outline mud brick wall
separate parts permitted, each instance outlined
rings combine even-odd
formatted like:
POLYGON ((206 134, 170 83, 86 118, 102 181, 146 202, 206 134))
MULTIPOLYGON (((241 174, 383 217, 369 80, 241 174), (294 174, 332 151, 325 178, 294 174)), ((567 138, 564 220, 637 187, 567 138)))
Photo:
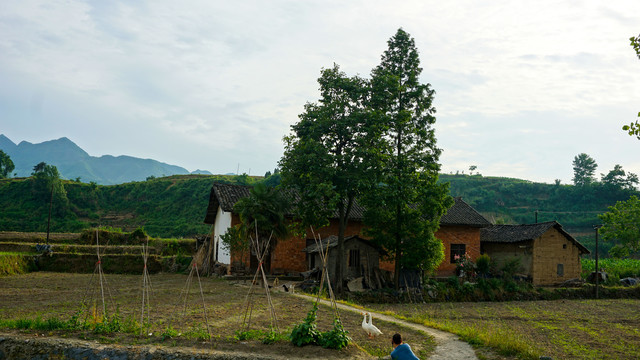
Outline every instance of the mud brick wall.
POLYGON ((551 228, 540 237, 534 240, 533 251, 532 279, 534 285, 551 285, 561 283, 567 280, 580 277, 581 269, 580 252, 577 246, 570 240, 565 237, 556 228, 551 228))

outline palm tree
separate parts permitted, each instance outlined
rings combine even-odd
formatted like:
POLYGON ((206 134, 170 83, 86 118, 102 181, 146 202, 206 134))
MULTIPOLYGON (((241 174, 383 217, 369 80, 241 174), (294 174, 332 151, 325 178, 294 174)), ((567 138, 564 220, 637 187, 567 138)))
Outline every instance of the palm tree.
POLYGON ((238 213, 245 231, 241 232, 248 235, 246 240, 250 242, 251 260, 251 268, 257 268, 258 264, 257 254, 265 253, 265 257, 263 261, 263 265, 266 271, 270 271, 270 255, 277 243, 277 239, 284 239, 287 235, 287 227, 285 223, 285 215, 288 208, 288 203, 280 190, 276 188, 269 187, 262 183, 259 183, 250 190, 250 196, 239 200, 234 207, 234 211, 238 213))

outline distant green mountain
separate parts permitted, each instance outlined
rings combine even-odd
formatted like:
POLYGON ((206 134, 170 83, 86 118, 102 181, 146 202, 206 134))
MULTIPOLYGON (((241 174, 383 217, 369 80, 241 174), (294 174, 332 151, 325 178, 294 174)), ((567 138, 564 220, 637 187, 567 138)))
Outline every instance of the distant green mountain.
MULTIPOLYGON (((33 167, 41 161, 57 167, 62 177, 68 179, 79 179, 83 182, 94 182, 98 184, 107 185, 117 184, 134 181, 142 181, 149 177, 158 177, 174 175, 190 174, 187 170, 181 167, 164 163, 150 159, 144 159, 127 156, 116 156, 106 155, 99 157, 91 156, 66 137, 35 144, 23 141, 17 145, 5 136, 0 134, 0 149, 10 156, 15 166, 14 174, 18 177, 28 177, 32 172, 33 167)), ((196 174, 211 174, 206 171, 196 170, 196 174)))

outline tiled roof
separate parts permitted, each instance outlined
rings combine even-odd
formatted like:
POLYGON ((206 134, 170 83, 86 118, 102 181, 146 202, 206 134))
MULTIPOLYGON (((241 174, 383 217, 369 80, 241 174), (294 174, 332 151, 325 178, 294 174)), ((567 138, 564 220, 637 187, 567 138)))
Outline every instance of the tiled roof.
MULTIPOLYGON (((224 212, 232 212, 235 204, 239 199, 249 196, 251 187, 247 186, 214 183, 211 190, 209 202, 204 222, 208 224, 214 224, 218 207, 221 207, 224 212)), ((454 204, 441 219, 440 223, 444 225, 463 225, 479 227, 483 227, 491 225, 491 223, 460 198, 455 198, 454 204)), ((351 220, 362 221, 364 217, 365 208, 354 201, 349 218, 351 220)), ((290 193, 286 196, 294 201, 300 199, 296 194, 290 193)), ((332 218, 338 219, 337 211, 332 218)), ((286 214, 291 217, 294 214, 286 214)))
POLYGON ((249 186, 233 185, 218 183, 214 183, 211 190, 209 202, 204 222, 207 224, 214 224, 217 213, 218 207, 222 208, 223 211, 228 212, 232 212, 235 204, 239 199, 249 196, 251 187, 249 186))
POLYGON ((516 225, 495 225, 481 229, 480 236, 481 242, 514 243, 525 241, 533 240, 541 236, 551 228, 555 228, 568 239, 574 243, 579 248, 582 253, 588 254, 590 251, 576 240, 568 233, 566 232, 558 222, 554 221, 553 221, 534 224, 516 225))
POLYGON ((454 205, 441 217, 440 222, 441 225, 464 225, 482 227, 491 226, 490 222, 475 210, 475 209, 465 202, 460 197, 456 197, 454 205))

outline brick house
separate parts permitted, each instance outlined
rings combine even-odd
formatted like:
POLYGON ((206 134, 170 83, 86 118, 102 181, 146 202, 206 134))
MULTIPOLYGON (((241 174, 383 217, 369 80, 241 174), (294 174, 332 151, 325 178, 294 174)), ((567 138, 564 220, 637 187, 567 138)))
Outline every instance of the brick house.
POLYGON ((492 224, 468 204, 459 197, 456 197, 454 204, 440 219, 440 228, 434 235, 443 242, 445 258, 436 271, 436 275, 441 277, 454 275, 456 266, 455 261, 456 255, 460 256, 467 254, 474 262, 481 253, 480 233, 481 229, 489 226, 492 224))
POLYGON ((507 261, 518 258, 520 262, 520 272, 530 278, 534 285, 554 285, 570 279, 579 278, 581 273, 581 263, 580 258, 582 254, 590 254, 589 250, 566 232, 558 222, 552 221, 537 224, 519 225, 496 225, 482 229, 480 238, 481 242, 482 252, 488 254, 491 259, 499 264, 503 264, 507 261))
MULTIPOLYGON (((480 229, 492 224, 460 198, 455 198, 454 204, 441 219, 440 229, 435 233, 436 238, 442 240, 445 248, 445 259, 436 272, 438 276, 448 276, 453 274, 455 270, 455 265, 453 261, 455 255, 468 254, 474 261, 480 254, 480 229)), ((253 268, 258 265, 256 259, 249 254, 229 254, 220 247, 220 235, 224 234, 230 228, 240 223, 239 215, 233 212, 233 207, 238 200, 249 195, 251 187, 245 186, 214 183, 210 194, 210 198, 204 222, 212 225, 212 239, 215 251, 214 259, 220 262, 233 265, 240 264, 247 268, 253 268)), ((309 253, 303 250, 313 243, 313 234, 308 230, 304 238, 290 236, 286 239, 280 240, 271 255, 269 271, 273 273, 304 272, 310 269, 309 253)), ((354 206, 345 231, 345 237, 356 236, 361 239, 365 239, 363 232, 364 227, 363 220, 364 209, 358 205, 354 206)), ((330 225, 316 230, 316 234, 325 239, 338 234, 338 220, 337 216, 330 219, 330 225)), ((379 269, 393 272, 394 268, 393 262, 379 260, 379 269)), ((373 254, 367 251, 373 263, 373 254)))

